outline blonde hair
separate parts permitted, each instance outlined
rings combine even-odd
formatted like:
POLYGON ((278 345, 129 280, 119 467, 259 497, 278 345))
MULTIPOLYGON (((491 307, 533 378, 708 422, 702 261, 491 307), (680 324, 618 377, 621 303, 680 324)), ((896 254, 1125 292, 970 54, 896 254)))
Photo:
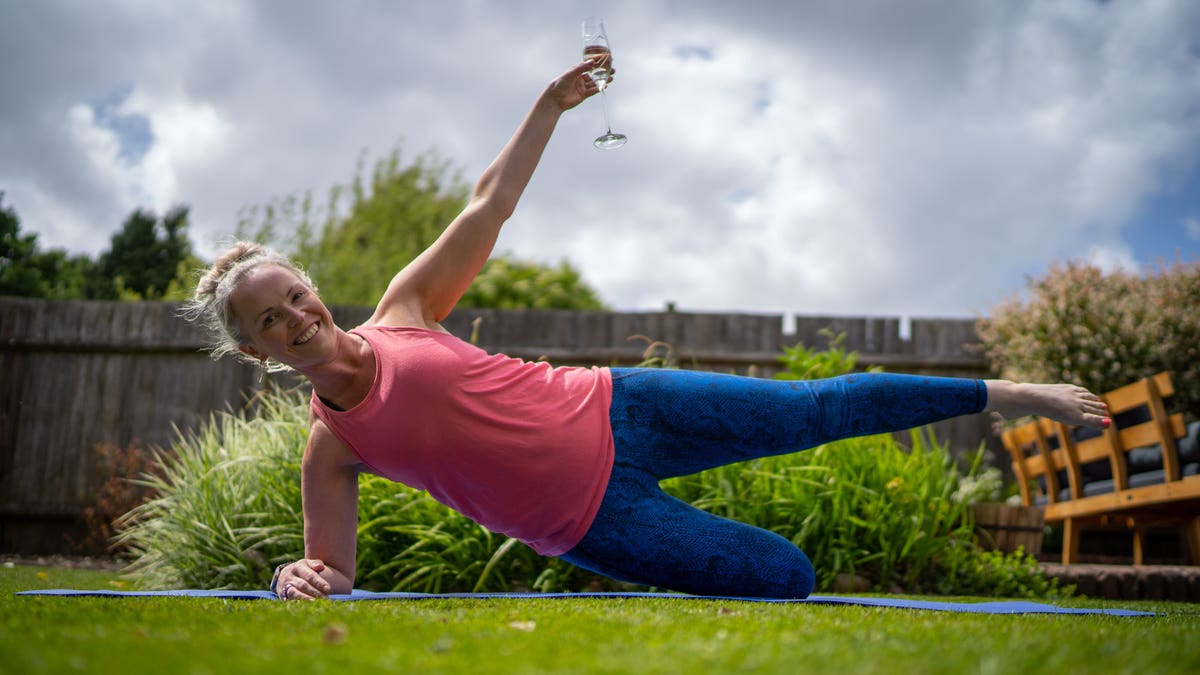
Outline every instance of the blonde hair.
POLYGON ((277 363, 265 364, 238 349, 244 342, 231 308, 231 296, 250 271, 261 265, 270 264, 282 267, 296 274, 304 283, 315 291, 316 287, 306 273, 283 254, 254 242, 238 241, 217 259, 209 269, 202 271, 193 296, 180 310, 180 315, 208 332, 210 353, 215 360, 231 354, 240 360, 265 367, 269 371, 288 370, 287 366, 277 363))

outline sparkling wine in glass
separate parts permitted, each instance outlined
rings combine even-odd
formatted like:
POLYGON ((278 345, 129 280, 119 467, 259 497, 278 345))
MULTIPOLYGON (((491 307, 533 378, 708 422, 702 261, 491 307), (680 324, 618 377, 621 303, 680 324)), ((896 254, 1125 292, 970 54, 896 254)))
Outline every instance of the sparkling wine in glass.
MULTIPOLYGON (((588 73, 599 86, 607 129, 606 133, 596 138, 593 143, 597 148, 608 149, 619 148, 627 142, 627 137, 613 132, 606 101, 605 91, 611 74, 607 67, 597 67, 588 73)), ((589 17, 583 21, 582 29, 583 37, 583 52, 584 58, 599 56, 612 56, 603 22, 593 17, 589 17)), ((611 58, 604 59, 604 63, 611 63, 611 58)))

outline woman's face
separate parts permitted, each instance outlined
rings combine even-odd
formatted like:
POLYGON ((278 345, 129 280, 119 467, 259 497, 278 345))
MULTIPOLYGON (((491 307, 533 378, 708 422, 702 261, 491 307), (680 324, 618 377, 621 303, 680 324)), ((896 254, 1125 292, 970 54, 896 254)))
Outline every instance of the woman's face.
POLYGON ((232 294, 230 300, 233 315, 242 336, 242 350, 256 358, 269 357, 295 368, 321 362, 327 358, 336 336, 331 316, 313 289, 289 269, 273 264, 263 264, 249 271, 232 294))

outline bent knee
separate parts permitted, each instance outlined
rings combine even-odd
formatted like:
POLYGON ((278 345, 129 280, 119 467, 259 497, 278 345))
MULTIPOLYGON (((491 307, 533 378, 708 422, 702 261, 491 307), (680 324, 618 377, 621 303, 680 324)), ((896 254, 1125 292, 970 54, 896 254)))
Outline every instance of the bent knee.
POLYGON ((762 584, 745 595, 751 597, 787 599, 806 599, 812 592, 815 585, 815 573, 811 564, 805 559, 803 563, 776 573, 764 579, 762 584))
POLYGON ((752 598, 795 599, 806 599, 812 592, 815 585, 815 572, 811 563, 802 551, 793 547, 781 555, 744 559, 740 561, 743 568, 737 573, 726 576, 705 590, 704 595, 723 595, 752 598))

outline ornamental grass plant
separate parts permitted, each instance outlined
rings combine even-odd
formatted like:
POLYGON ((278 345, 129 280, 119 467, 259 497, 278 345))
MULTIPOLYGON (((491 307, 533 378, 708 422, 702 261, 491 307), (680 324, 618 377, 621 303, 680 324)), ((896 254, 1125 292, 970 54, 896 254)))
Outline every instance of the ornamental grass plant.
POLYGON ((154 495, 117 521, 116 543, 127 550, 132 562, 128 570, 142 588, 253 588, 268 584, 275 564, 298 557, 304 549, 300 491, 300 461, 308 433, 307 398, 295 389, 264 394, 244 412, 217 412, 195 432, 180 435, 172 451, 156 451, 156 470, 136 480, 154 495))

